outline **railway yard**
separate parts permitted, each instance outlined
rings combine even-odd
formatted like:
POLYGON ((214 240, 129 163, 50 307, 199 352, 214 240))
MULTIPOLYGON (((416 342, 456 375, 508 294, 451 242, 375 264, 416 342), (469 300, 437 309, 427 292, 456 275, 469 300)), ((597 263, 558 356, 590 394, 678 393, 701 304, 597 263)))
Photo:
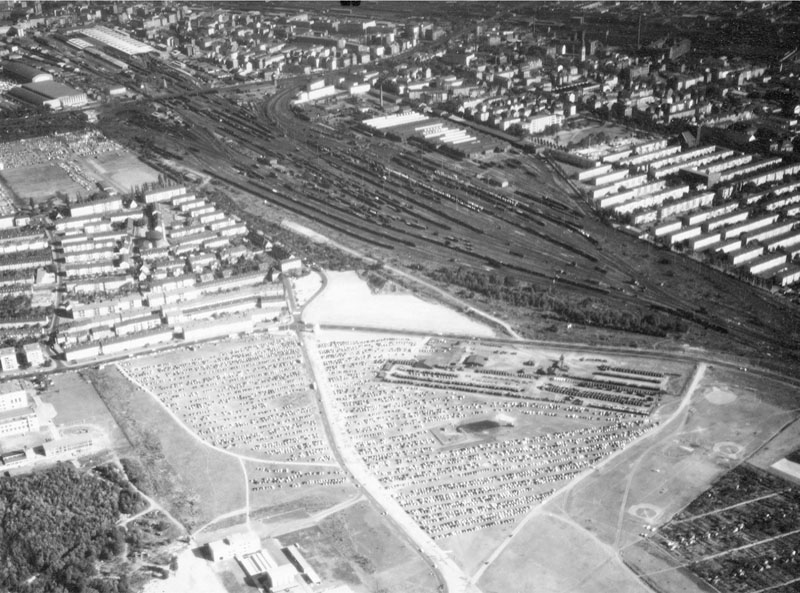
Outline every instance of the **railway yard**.
POLYGON ((706 269, 698 275, 700 264, 667 250, 643 243, 601 222, 550 161, 523 153, 519 146, 464 162, 408 144, 363 134, 352 105, 345 101, 319 110, 327 114, 315 121, 293 109, 290 102, 305 82, 292 80, 261 86, 265 99, 252 101, 253 87, 242 100, 237 89, 217 89, 200 92, 175 73, 172 95, 137 104, 122 103, 100 118, 104 133, 127 145, 145 147, 152 165, 169 174, 181 173, 211 180, 231 204, 257 226, 261 220, 295 219, 381 260, 433 279, 480 302, 490 302, 528 335, 580 341, 596 337, 597 327, 607 330, 601 339, 628 344, 614 330, 634 331, 640 344, 691 342, 708 348, 721 343, 730 353, 795 359, 795 333, 776 331, 778 327, 795 327, 800 321, 796 308, 718 271, 706 269), (499 172, 510 182, 507 188, 494 187, 476 177, 489 171, 499 172), (151 116, 157 110, 166 114, 170 125, 151 116))
MULTIPOLYGON (((0 144, 0 213, 12 227, 39 216, 30 260, 49 262, 52 225, 64 238, 81 230, 54 205, 89 207, 104 195, 145 222, 107 226, 126 240, 112 249, 132 281, 117 293, 94 292, 62 302, 60 281, 53 291, 62 319, 52 324, 47 369, 16 365, 13 372, 57 410, 59 427, 71 434, 101 434, 109 449, 96 457, 118 460, 134 486, 178 526, 210 591, 250 592, 277 574, 273 565, 254 577, 246 567, 271 544, 303 552, 303 572, 282 590, 322 593, 566 593, 789 593, 800 588, 800 406, 800 305, 789 282, 770 291, 735 267, 758 257, 744 251, 756 236, 795 246, 798 165, 787 156, 750 156, 719 146, 700 146, 700 133, 669 137, 587 108, 538 133, 452 109, 450 99, 473 99, 472 90, 398 107, 395 76, 413 84, 412 69, 429 67, 432 97, 452 74, 506 40, 503 25, 528 34, 513 5, 430 4, 431 34, 398 51, 346 49, 368 60, 315 69, 291 49, 303 27, 340 18, 360 34, 383 26, 342 7, 318 11, 315 2, 257 6, 270 20, 269 44, 285 63, 245 73, 184 50, 182 25, 161 49, 104 61, 61 33, 22 43, 24 56, 43 68, 58 66, 64 83, 90 82, 91 107, 52 115, 56 131, 33 139, 23 118, 4 120, 16 140, 0 144), (104 326, 106 301, 146 303, 183 326, 200 308, 163 309, 188 283, 215 291, 208 303, 231 305, 175 332, 149 310, 140 331, 184 336, 173 343, 77 356, 64 336, 104 326), (243 323, 233 312, 250 303, 257 290, 227 291, 254 278, 280 293, 281 317, 261 325, 243 323), (726 177, 726 196, 677 178, 687 162, 726 177), (746 207, 742 181, 780 164, 786 187, 770 178, 746 207), (235 237, 195 257, 195 245, 215 234, 214 224, 236 227, 235 237), (132 271, 128 256, 146 246, 160 277, 132 271), (231 551, 248 538, 263 547, 259 552, 231 551), (122 206, 136 196, 142 208, 122 206)), ((252 26, 256 2, 194 18, 210 41, 230 9, 252 26)), ((384 2, 374 13, 414 30, 418 4, 384 2)), ((503 78, 494 65, 467 82, 478 93, 503 78)), ((495 98, 503 102, 528 86, 521 71, 495 98)), ((572 90, 561 64, 547 94, 572 90)), ((559 24, 535 9, 532 32, 559 24)), ((162 589, 190 586, 175 575, 171 566, 162 589)), ((531 117, 556 116, 556 107, 541 105, 531 117)), ((538 68, 559 62, 548 45, 538 68)), ((75 455, 75 465, 91 471, 96 460, 75 455)), ((8 226, 5 235, 16 250, 19 231, 8 226)), ((127 336, 121 308, 116 337, 127 336)))

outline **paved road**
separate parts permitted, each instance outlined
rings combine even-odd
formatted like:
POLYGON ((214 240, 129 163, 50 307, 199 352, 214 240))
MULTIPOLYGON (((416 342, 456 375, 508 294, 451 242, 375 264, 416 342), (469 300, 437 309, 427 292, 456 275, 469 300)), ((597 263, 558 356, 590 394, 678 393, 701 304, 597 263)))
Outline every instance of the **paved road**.
POLYGON ((351 440, 343 428, 344 422, 337 410, 334 402, 333 389, 329 382, 318 348, 316 336, 308 332, 300 332, 302 346, 317 386, 317 391, 324 419, 331 438, 331 443, 348 472, 352 475, 353 479, 376 504, 382 508, 390 518, 406 535, 414 544, 420 553, 430 560, 444 582, 449 593, 479 593, 479 589, 473 585, 458 565, 417 524, 392 497, 379 481, 372 474, 364 462, 357 453, 351 440))

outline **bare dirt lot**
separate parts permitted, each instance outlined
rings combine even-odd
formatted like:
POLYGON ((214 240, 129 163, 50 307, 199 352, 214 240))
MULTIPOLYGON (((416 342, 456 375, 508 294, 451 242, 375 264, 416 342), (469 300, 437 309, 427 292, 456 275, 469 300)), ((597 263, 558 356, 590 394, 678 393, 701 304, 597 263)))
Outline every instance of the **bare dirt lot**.
POLYGON ((109 152, 98 155, 77 159, 86 174, 98 180, 109 184, 122 193, 130 192, 133 187, 157 181, 159 173, 140 161, 134 154, 127 152, 109 152))
POLYGON ((317 526, 287 534, 279 539, 283 545, 297 544, 325 583, 332 585, 348 585, 357 593, 380 591, 403 593, 429 593, 436 590, 438 584, 427 565, 412 548, 398 539, 368 503, 362 502, 324 520, 317 526))
POLYGON ((490 328, 474 321, 463 315, 444 306, 424 301, 410 294, 373 294, 365 282, 359 279, 354 272, 327 272, 328 284, 323 293, 313 300, 303 314, 304 322, 359 327, 370 327, 378 329, 460 334, 491 338, 494 334, 490 328))

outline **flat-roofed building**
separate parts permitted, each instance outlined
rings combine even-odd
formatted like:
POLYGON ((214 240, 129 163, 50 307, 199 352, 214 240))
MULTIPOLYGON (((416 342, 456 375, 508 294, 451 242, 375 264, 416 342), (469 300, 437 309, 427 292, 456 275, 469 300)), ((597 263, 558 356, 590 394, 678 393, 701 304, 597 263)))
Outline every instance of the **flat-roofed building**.
POLYGON ((177 197, 182 196, 194 198, 194 196, 185 196, 186 190, 184 186, 177 186, 174 187, 149 191, 144 193, 144 200, 146 204, 150 204, 172 200, 174 205, 177 197))
POLYGON ((682 229, 669 235, 669 244, 674 245, 701 235, 702 231, 701 227, 697 226, 695 227, 690 227, 682 229))
POLYGON ((743 233, 747 233, 774 224, 778 218, 778 214, 772 214, 748 220, 739 224, 726 228, 722 234, 725 239, 737 237, 743 233))
POLYGON ((775 275, 775 282, 780 286, 788 286, 797 283, 800 279, 800 266, 791 263, 786 269, 781 271, 775 275))
POLYGON ((776 269, 786 263, 788 255, 779 253, 773 253, 771 254, 766 254, 750 262, 748 270, 752 275, 761 274, 770 270, 776 269))
POLYGON ((156 51, 153 47, 138 41, 122 33, 103 26, 96 26, 91 28, 82 30, 81 34, 94 40, 99 42, 115 52, 125 56, 132 56, 156 51))
POLYGON ((740 238, 735 238, 731 239, 725 240, 718 244, 714 246, 714 251, 723 253, 728 254, 737 250, 741 248, 743 244, 743 240, 740 238))
POLYGON ((743 246, 729 252, 727 254, 734 266, 738 266, 747 262, 754 260, 764 254, 764 247, 759 245, 752 245, 750 246, 743 246))
POLYGON ((677 221, 667 222, 659 225, 654 228, 654 234, 656 238, 661 237, 669 235, 679 230, 684 226, 681 220, 675 220, 677 221))
POLYGON ((84 343, 68 348, 64 349, 65 358, 68 362, 84 360, 95 357, 100 356, 101 352, 99 342, 91 342, 89 343, 84 343))
POLYGON ((281 591, 296 585, 295 577, 299 574, 296 568, 282 551, 279 545, 272 540, 267 540, 261 549, 238 558, 240 564, 248 576, 255 581, 262 580, 266 577, 268 589, 272 591, 281 591))
POLYGON ((232 534, 222 539, 209 542, 206 545, 213 561, 216 562, 231 559, 237 556, 242 556, 254 553, 261 549, 261 540, 257 533, 249 531, 232 534))
POLYGON ((44 365, 45 359, 40 343, 32 343, 23 345, 23 351, 27 364, 32 367, 38 367, 44 365))
POLYGON ((4 412, 0 413, 0 438, 28 434, 33 432, 37 432, 40 428, 40 424, 38 416, 35 410, 31 406, 26 408, 4 412))
POLYGON ((18 370, 19 368, 16 351, 14 347, 0 348, 0 370, 5 372, 18 370))
POLYGON ((119 197, 110 197, 110 198, 75 204, 70 207, 70 215, 73 217, 102 214, 109 212, 117 211, 122 209, 122 199, 119 197))
POLYGON ((101 350, 103 355, 110 355, 125 351, 170 342, 173 338, 173 328, 168 326, 164 326, 155 329, 106 340, 102 342, 101 350))
POLYGON ((14 380, 0 383, 0 437, 6 437, 26 434, 38 431, 40 427, 39 418, 26 392, 19 381, 14 380))
POLYGON ((61 438, 43 443, 43 449, 46 457, 75 457, 91 452, 93 445, 93 440, 91 436, 84 434, 77 434, 73 435, 66 435, 61 438))
POLYGON ((27 394, 21 382, 15 378, 4 382, 0 382, 0 412, 6 412, 12 410, 24 408, 28 403, 27 394))

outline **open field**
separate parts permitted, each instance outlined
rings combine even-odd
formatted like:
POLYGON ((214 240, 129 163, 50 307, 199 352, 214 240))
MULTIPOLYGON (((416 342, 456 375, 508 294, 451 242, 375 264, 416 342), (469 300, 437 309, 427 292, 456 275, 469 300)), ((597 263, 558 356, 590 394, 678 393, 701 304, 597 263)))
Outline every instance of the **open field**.
POLYGON ((535 591, 539 593, 562 593, 566 591, 595 592, 648 593, 649 589, 626 570, 609 547, 591 536, 587 537, 580 527, 561 516, 543 513, 538 515, 526 527, 520 536, 492 566, 478 585, 484 593, 502 593, 508 591, 535 591))
POLYGON ((478 337, 493 337, 494 333, 491 329, 445 306, 424 301, 410 294, 373 294, 366 283, 353 272, 327 272, 328 284, 324 291, 303 311, 303 321, 313 324, 370 327, 379 329, 472 335, 478 337))
POLYGON ((249 504, 251 524, 256 531, 263 536, 274 536, 311 525, 340 508, 344 508, 360 499, 360 492, 348 480, 345 473, 336 467, 328 466, 290 466, 248 461, 246 465, 250 490, 249 495, 249 504))
POLYGON ((134 187, 157 181, 159 173, 139 160, 134 154, 126 151, 119 152, 109 152, 93 156, 89 156, 77 159, 85 173, 101 182, 109 184, 122 193, 129 193, 134 187))
POLYGON ((342 584, 349 585, 356 593, 370 593, 374 591, 384 591, 394 593, 429 593, 437 589, 437 582, 426 564, 413 549, 396 538, 369 504, 361 502, 324 520, 317 526, 287 534, 279 538, 283 545, 296 544, 321 577, 324 583, 332 585, 342 584))
POLYGON ((50 198, 55 196, 56 192, 61 192, 74 199, 79 193, 85 197, 89 194, 86 189, 71 179, 64 169, 55 164, 43 163, 24 167, 4 170, 0 174, 9 186, 26 207, 29 199, 33 199, 35 203, 45 202, 50 198))
POLYGON ((207 561, 196 556, 192 550, 186 550, 178 555, 178 570, 166 580, 154 578, 145 585, 142 593, 172 593, 182 591, 197 593, 231 593, 220 577, 214 572, 207 561))
POLYGON ((73 426, 92 426, 100 430, 107 438, 115 453, 123 457, 131 451, 131 445, 123 431, 117 423, 96 390, 76 372, 69 372, 50 375, 54 383, 40 394, 42 401, 53 405, 57 414, 53 422, 61 429, 73 426))
MULTIPOLYGON (((612 572, 632 585, 613 590, 639 591, 631 572, 620 563, 620 557, 660 591, 667 593, 679 591, 704 591, 698 580, 685 573, 674 570, 679 564, 662 552, 657 552, 643 537, 649 537, 653 529, 669 521, 716 480, 760 448, 798 414, 791 409, 793 388, 744 373, 708 367, 684 410, 657 430, 621 453, 608 463, 544 504, 485 572, 478 583, 488 591, 508 585, 509 558, 517 558, 527 550, 526 541, 540 532, 543 513, 550 513, 573 527, 555 533, 543 548, 551 555, 551 550, 589 545, 607 551, 603 570, 616 566, 612 572)), ((582 583, 579 590, 591 593, 609 591, 608 584, 596 580, 601 563, 581 570, 574 566, 572 576, 582 583)), ((676 409, 665 404, 662 419, 676 409)))
POLYGON ((314 462, 331 462, 332 458, 321 424, 320 414, 311 395, 311 379, 304 365, 297 338, 293 335, 278 336, 259 334, 240 340, 231 340, 155 357, 142 357, 121 365, 127 376, 160 399, 175 415, 203 440, 216 448, 264 460, 314 462))
POLYGON ((190 529, 213 519, 221 514, 243 507, 245 503, 245 480, 240 464, 229 456, 209 448, 182 428, 152 396, 135 386, 113 365, 97 370, 88 370, 83 373, 93 384, 127 437, 134 445, 133 455, 140 459, 154 488, 152 495, 190 529))

